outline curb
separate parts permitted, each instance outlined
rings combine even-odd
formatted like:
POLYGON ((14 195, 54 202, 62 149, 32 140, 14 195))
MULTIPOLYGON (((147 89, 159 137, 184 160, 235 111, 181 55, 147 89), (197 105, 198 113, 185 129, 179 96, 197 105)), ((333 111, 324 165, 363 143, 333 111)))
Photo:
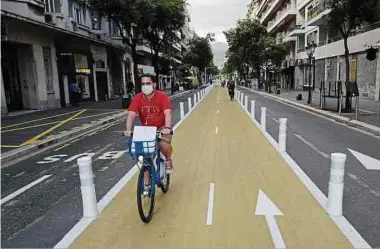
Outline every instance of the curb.
POLYGON ((350 118, 343 117, 325 110, 316 109, 316 108, 297 103, 293 101, 279 97, 268 94, 269 93, 262 92, 244 87, 241 87, 241 88, 262 96, 275 100, 282 103, 288 104, 292 106, 306 110, 314 113, 334 120, 338 122, 343 123, 349 126, 361 129, 362 130, 372 133, 377 136, 380 136, 380 127, 378 127, 360 121, 354 120, 348 119, 350 118))
MULTIPOLYGON (((108 124, 120 121, 127 116, 127 111, 120 111, 123 113, 119 113, 94 121, 90 124, 85 124, 81 126, 74 127, 68 131, 63 131, 58 134, 54 135, 47 136, 46 138, 39 142, 9 151, 1 154, 1 168, 7 167, 21 160, 24 160, 28 158, 36 155, 42 152, 49 146, 55 145, 59 145, 59 143, 67 142, 71 139, 81 137, 88 134, 94 130, 108 124)), ((170 96, 169 95, 170 99, 174 99, 189 93, 186 91, 170 96)))

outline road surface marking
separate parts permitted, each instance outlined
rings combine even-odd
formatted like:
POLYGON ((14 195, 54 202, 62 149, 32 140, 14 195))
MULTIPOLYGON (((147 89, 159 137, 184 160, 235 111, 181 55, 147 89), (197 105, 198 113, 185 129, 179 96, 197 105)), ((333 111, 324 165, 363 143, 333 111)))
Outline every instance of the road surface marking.
POLYGON ((219 110, 217 110, 217 114, 219 114, 219 110))
POLYGON ((1 133, 6 133, 14 131, 29 129, 39 127, 46 126, 59 123, 61 121, 56 121, 54 122, 46 123, 35 125, 33 125, 25 127, 16 128, 12 129, 2 130, 1 133))
POLYGON ((364 179, 359 179, 361 178, 353 174, 347 173, 348 176, 352 179, 357 182, 358 185, 364 187, 365 189, 369 189, 370 193, 371 193, 377 197, 380 197, 380 191, 377 191, 372 188, 374 188, 372 185, 371 187, 369 183, 366 183, 364 179))
POLYGON ((260 188, 259 192, 256 206, 255 215, 258 215, 265 216, 272 239, 275 246, 275 248, 286 248, 285 244, 278 226, 276 220, 274 216, 283 216, 283 214, 279 209, 261 189, 260 188))
POLYGON ((210 226, 211 224, 212 226, 213 211, 214 199, 214 195, 215 185, 214 183, 210 183, 209 196, 208 206, 207 215, 206 225, 210 226))
POLYGON ((218 134, 218 127, 216 127, 215 132, 215 134, 218 134))
POLYGON ((24 124, 30 123, 43 120, 49 119, 61 116, 67 115, 72 113, 76 113, 78 111, 71 111, 73 112, 69 112, 61 114, 60 114, 53 116, 51 116, 43 118, 32 120, 20 123, 7 126, 2 127, 1 129, 2 129, 18 126, 24 124))
POLYGON ((327 159, 331 157, 326 153, 325 153, 320 150, 314 145, 305 139, 301 136, 297 134, 294 134, 294 136, 295 136, 301 140, 303 142, 310 147, 319 154, 323 156, 323 157, 327 159))
POLYGON ((68 143, 64 145, 52 151, 56 152, 62 149, 71 145, 71 143, 68 143))
POLYGON ((21 146, 17 145, 1 145, 1 148, 18 148, 21 146))
POLYGON ((109 168, 108 166, 103 166, 105 167, 102 167, 99 171, 103 172, 109 168))
POLYGON ((368 170, 380 170, 380 160, 374 158, 366 155, 364 154, 348 148, 348 149, 361 164, 368 170))
POLYGON ((79 111, 79 112, 65 120, 62 121, 56 125, 43 132, 36 136, 32 138, 20 145, 21 146, 27 145, 32 143, 39 139, 40 138, 46 135, 59 127, 75 118, 85 112, 88 109, 86 109, 79 111))
POLYGON ((30 188, 43 181, 51 176, 52 175, 44 175, 44 176, 25 186, 11 194, 2 199, 1 200, 1 205, 10 200, 21 194, 30 188))
POLYGON ((273 118, 271 119, 277 123, 279 123, 279 120, 275 119, 277 118, 273 118))

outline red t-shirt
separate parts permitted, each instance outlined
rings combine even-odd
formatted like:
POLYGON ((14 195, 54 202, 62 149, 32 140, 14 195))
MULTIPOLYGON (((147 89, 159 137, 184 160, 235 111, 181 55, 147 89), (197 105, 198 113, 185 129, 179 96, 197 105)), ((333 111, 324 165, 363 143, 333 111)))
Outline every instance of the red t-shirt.
POLYGON ((165 120, 164 111, 168 109, 172 109, 172 105, 170 100, 168 96, 164 92, 160 91, 155 91, 155 92, 151 100, 150 100, 142 93, 137 94, 132 100, 129 107, 129 111, 131 111, 139 114, 141 125, 148 126, 154 126, 158 128, 161 128, 165 126, 165 120))

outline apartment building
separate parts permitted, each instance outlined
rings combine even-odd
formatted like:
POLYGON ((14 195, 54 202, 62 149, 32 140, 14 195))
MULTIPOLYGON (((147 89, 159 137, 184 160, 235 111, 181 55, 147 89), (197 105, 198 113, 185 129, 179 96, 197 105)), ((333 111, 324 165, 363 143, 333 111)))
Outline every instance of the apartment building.
MULTIPOLYGON (((188 48, 187 43, 188 39, 191 37, 189 13, 187 11, 185 16, 187 16, 185 24, 181 31, 175 34, 179 40, 179 42, 173 44, 167 54, 159 52, 159 57, 167 59, 170 63, 170 67, 173 69, 178 66, 183 64, 182 60, 184 55, 188 48)), ((140 75, 146 73, 155 74, 152 59, 153 54, 148 41, 141 39, 139 44, 136 48, 138 53, 138 69, 140 75)), ((160 74, 158 79, 159 89, 164 90, 171 89, 172 85, 175 80, 175 74, 174 69, 168 74, 160 74)))
MULTIPOLYGON (((288 49, 288 53, 281 67, 281 83, 283 88, 291 89, 304 90, 309 89, 309 61, 305 49, 308 44, 312 42, 316 42, 317 46, 314 54, 315 60, 315 67, 311 71, 311 76, 315 83, 310 86, 314 89, 319 89, 322 80, 327 84, 330 82, 345 81, 345 69, 344 48, 343 41, 338 31, 329 29, 326 16, 330 11, 325 0, 254 0, 255 4, 250 5, 251 18, 258 18, 262 24, 266 26, 269 33, 275 35, 278 42, 284 43, 288 49)), ((348 39, 348 44, 350 52, 350 81, 356 81, 358 85, 361 97, 379 101, 380 95, 380 55, 375 61, 367 61, 365 50, 370 45, 376 46, 380 40, 380 23, 370 25, 364 25, 361 29, 357 29, 348 39)))

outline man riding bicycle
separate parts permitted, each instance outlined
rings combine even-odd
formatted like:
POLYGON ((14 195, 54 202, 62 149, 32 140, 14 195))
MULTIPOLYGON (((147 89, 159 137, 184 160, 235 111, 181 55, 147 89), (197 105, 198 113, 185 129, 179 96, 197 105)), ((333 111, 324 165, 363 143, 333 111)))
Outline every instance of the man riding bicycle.
MULTIPOLYGON (((167 161, 167 173, 171 173, 173 166, 172 160, 171 158, 173 149, 171 144, 172 136, 172 130, 171 126, 172 118, 172 105, 170 99, 165 92, 156 90, 156 80, 154 76, 145 73, 141 78, 142 93, 137 94, 132 100, 129 107, 127 120, 126 121, 126 131, 124 131, 124 136, 130 137, 132 132, 132 128, 137 115, 139 115, 141 125, 146 126, 154 126, 162 133, 161 140, 158 146, 165 157, 167 161)), ((145 178, 145 179, 149 179, 149 173, 145 178)))

